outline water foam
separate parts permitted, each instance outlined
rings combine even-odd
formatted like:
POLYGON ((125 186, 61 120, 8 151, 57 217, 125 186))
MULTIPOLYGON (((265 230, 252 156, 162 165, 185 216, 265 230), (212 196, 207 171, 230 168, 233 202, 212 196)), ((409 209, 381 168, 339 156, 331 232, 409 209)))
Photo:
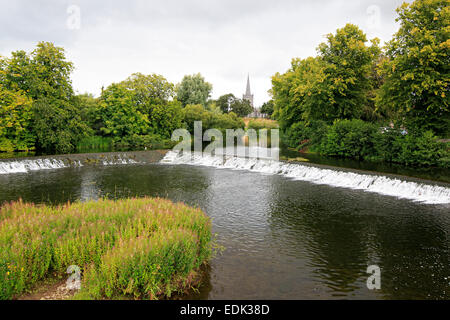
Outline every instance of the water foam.
MULTIPOLYGON (((22 160, 0 161, 0 175, 3 174, 26 173, 33 171, 46 170, 51 170, 72 167, 81 167, 84 165, 78 160, 74 161, 55 159, 45 158, 47 159, 30 159, 22 160)), ((128 159, 124 156, 120 156, 110 159, 106 158, 97 163, 105 166, 116 165, 137 164, 138 162, 132 159, 128 159)))
POLYGON ((429 204, 445 204, 450 203, 450 188, 442 186, 403 180, 395 178, 380 175, 364 174, 353 172, 336 170, 270 160, 227 156, 217 156, 205 155, 194 153, 180 153, 173 151, 169 151, 161 162, 165 164, 184 164, 200 166, 208 166, 218 168, 224 168, 236 170, 245 170, 268 174, 276 174, 297 180, 307 181, 313 183, 353 189, 357 189, 395 197, 408 199, 429 204))
MULTIPOLYGON (((37 159, 35 160, 24 160, 8 161, 0 162, 0 174, 22 173, 26 173, 30 171, 46 170, 64 168, 69 166, 61 160, 53 159, 37 159)), ((76 165, 81 166, 81 163, 77 163, 76 165)))

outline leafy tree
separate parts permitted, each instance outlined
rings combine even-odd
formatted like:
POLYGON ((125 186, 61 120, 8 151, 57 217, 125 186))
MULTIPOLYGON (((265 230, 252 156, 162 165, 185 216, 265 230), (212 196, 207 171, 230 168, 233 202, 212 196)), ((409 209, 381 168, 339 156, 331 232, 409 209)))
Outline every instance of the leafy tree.
POLYGON ((449 135, 450 121, 448 90, 449 92, 449 69, 450 61, 449 56, 450 42, 449 38, 450 30, 450 8, 448 0, 419 0, 410 4, 405 3, 397 9, 399 16, 397 20, 400 24, 400 29, 394 36, 387 46, 387 55, 389 59, 385 61, 384 65, 385 82, 379 93, 377 104, 379 108, 395 110, 399 115, 399 120, 404 122, 411 128, 431 129, 436 133, 442 135, 449 135))
POLYGON ((264 103, 261 108, 261 113, 268 115, 270 118, 274 112, 274 104, 273 100, 271 100, 269 101, 264 103))
POLYGON ((378 38, 373 39, 370 46, 366 45, 367 39, 365 34, 356 25, 348 24, 344 28, 338 29, 335 35, 331 34, 327 35, 328 41, 319 45, 318 51, 323 62, 324 72, 327 77, 327 82, 328 88, 331 92, 329 99, 331 110, 331 115, 333 119, 350 119, 359 118, 363 115, 364 109, 369 105, 368 94, 371 89, 371 84, 370 77, 374 61, 377 60, 381 52, 378 38))
POLYGON ((0 152, 3 151, 28 150, 34 147, 35 137, 30 132, 32 114, 31 110, 32 102, 23 92, 17 91, 16 92, 6 89, 0 84, 0 152))
POLYGON ((220 108, 223 113, 229 113, 231 110, 231 106, 233 102, 237 99, 233 94, 229 93, 230 94, 221 95, 216 102, 217 106, 220 108))
POLYGON ((126 88, 133 91, 137 108, 143 113, 150 114, 152 111, 152 106, 166 104, 174 97, 174 85, 166 80, 163 76, 154 74, 150 75, 144 75, 140 73, 135 73, 121 83, 126 87, 126 88))
POLYGON ((328 78, 323 65, 323 61, 319 58, 310 57, 304 60, 298 59, 292 59, 291 68, 284 74, 277 73, 272 79, 272 86, 271 93, 273 97, 274 105, 274 112, 273 117, 279 120, 280 127, 284 130, 290 127, 295 123, 304 121, 308 122, 317 119, 327 120, 331 122, 333 118, 332 95, 332 90, 328 82, 328 78))
POLYGON ((187 105, 183 110, 183 119, 186 126, 189 131, 193 134, 194 128, 194 121, 201 121, 202 123, 203 130, 212 129, 227 129, 244 128, 245 124, 243 120, 238 117, 234 112, 226 113, 225 114, 213 112, 207 110, 201 105, 187 105))
POLYGON ((173 132, 177 129, 182 128, 183 112, 180 102, 176 101, 172 101, 165 104, 157 105, 152 106, 152 112, 150 116, 150 120, 151 126, 154 132, 160 135, 164 138, 170 139, 173 132))
POLYGON ((201 121, 204 129, 208 129, 211 128, 213 115, 209 112, 201 105, 187 105, 183 110, 183 119, 187 127, 187 130, 192 133, 194 132, 194 121, 201 121))
POLYGON ((149 133, 150 123, 148 115, 142 113, 138 108, 135 102, 133 91, 127 89, 124 84, 112 84, 105 90, 104 90, 100 99, 100 112, 103 124, 105 125, 101 129, 104 135, 113 137, 119 139, 127 136, 140 135, 145 135, 149 133))
POLYGON ((244 99, 236 99, 232 102, 231 107, 231 111, 240 117, 244 117, 252 113, 253 109, 249 101, 244 99))
POLYGON ((90 132, 89 128, 83 123, 74 106, 71 101, 57 100, 50 98, 41 98, 33 103, 33 129, 37 137, 37 148, 48 153, 69 153, 74 151, 78 142, 84 137, 88 136, 90 132))
POLYGON ((103 125, 101 117, 99 112, 100 108, 99 99, 96 99, 92 94, 87 93, 83 94, 79 94, 74 97, 74 104, 80 115, 82 122, 86 124, 90 128, 94 130, 94 133, 99 135, 101 133, 100 130, 103 125))
POLYGON ((327 42, 321 44, 318 48, 319 55, 315 58, 311 57, 304 59, 293 59, 290 69, 284 74, 277 73, 272 79, 272 93, 274 104, 274 117, 280 121, 281 128, 285 129, 298 122, 305 121, 307 125, 312 120, 324 120, 331 124, 335 119, 348 119, 361 118, 369 107, 374 105, 369 98, 369 93, 373 88, 375 82, 372 78, 375 62, 379 60, 380 52, 377 39, 373 39, 371 46, 366 45, 367 40, 365 35, 356 25, 348 24, 343 28, 337 30, 336 34, 327 34, 327 42))
POLYGON ((183 107, 189 104, 194 105, 199 104, 205 107, 210 96, 212 90, 212 86, 210 83, 206 82, 199 72, 198 74, 185 76, 180 84, 177 86, 176 91, 177 99, 181 102, 183 107))
POLYGON ((222 114, 224 113, 219 106, 218 106, 216 101, 212 101, 210 100, 206 108, 206 110, 212 113, 212 114, 217 116, 222 114))
POLYGON ((66 60, 64 49, 55 46, 51 43, 40 42, 32 53, 28 55, 23 51, 13 52, 10 58, 2 63, 5 74, 1 80, 4 87, 13 91, 22 92, 33 100, 32 113, 32 135, 36 137, 36 148, 49 153, 57 152, 62 153, 73 151, 78 140, 89 132, 89 128, 83 124, 74 103, 73 90, 70 75, 73 69, 73 64, 66 60))
POLYGON ((232 93, 221 96, 216 102, 217 106, 220 108, 223 113, 233 112, 240 117, 244 117, 251 113, 254 110, 251 106, 249 101, 240 99, 236 97, 232 93))

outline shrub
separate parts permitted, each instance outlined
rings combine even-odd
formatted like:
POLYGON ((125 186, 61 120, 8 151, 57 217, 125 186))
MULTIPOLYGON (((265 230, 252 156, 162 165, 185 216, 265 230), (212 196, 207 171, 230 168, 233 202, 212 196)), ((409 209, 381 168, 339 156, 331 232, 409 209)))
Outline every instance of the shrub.
POLYGON ((319 153, 324 155, 348 157, 359 159, 363 159, 371 157, 375 154, 375 148, 374 144, 378 131, 378 127, 374 124, 365 122, 361 120, 342 120, 336 122, 331 126, 318 148, 319 153))
POLYGON ((306 144, 310 145, 314 148, 315 146, 320 144, 323 138, 327 132, 328 128, 327 124, 323 121, 311 121, 308 125, 304 122, 299 122, 295 123, 285 131, 283 136, 284 140, 284 143, 293 148, 300 148, 306 144))
POLYGON ((439 142, 431 131, 427 131, 422 133, 415 133, 409 134, 394 141, 394 146, 400 151, 397 157, 392 161, 414 166, 448 166, 448 162, 449 152, 444 143, 439 142))
POLYGON ((211 227, 209 218, 199 210, 161 199, 142 198, 115 201, 109 200, 101 200, 94 202, 68 204, 55 207, 37 206, 20 202, 7 204, 0 208, 0 299, 10 299, 22 293, 34 284, 48 276, 50 272, 62 275, 70 265, 78 265, 86 274, 83 283, 82 292, 85 298, 111 297, 115 295, 131 294, 135 297, 154 298, 158 296, 170 296, 173 289, 182 289, 183 283, 179 279, 208 260, 211 253, 211 227), (149 277, 148 271, 156 264, 158 268, 155 280, 144 287, 135 283, 149 277), (134 270, 133 276, 125 278, 115 278, 115 270, 134 270), (115 261, 121 261, 120 267, 111 263, 115 261), (98 282, 106 278, 108 283, 98 282), (129 257, 130 252, 136 256, 129 257))
POLYGON ((184 121, 187 129, 190 133, 194 134, 194 121, 202 121, 203 130, 212 129, 212 128, 222 130, 227 129, 231 129, 244 128, 245 124, 243 120, 236 115, 235 113, 231 112, 227 114, 218 114, 205 109, 202 105, 187 105, 184 109, 184 121))

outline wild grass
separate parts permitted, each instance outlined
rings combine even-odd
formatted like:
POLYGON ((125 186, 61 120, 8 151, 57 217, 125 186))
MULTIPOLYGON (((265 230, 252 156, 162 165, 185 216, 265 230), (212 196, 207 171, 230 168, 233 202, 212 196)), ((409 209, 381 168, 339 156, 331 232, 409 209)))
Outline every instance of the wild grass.
POLYGON ((84 299, 100 299, 126 295, 136 298, 150 298, 169 297, 173 291, 183 290, 191 272, 197 269, 211 257, 211 226, 209 218, 200 210, 161 199, 146 198, 121 200, 101 200, 94 202, 68 204, 52 207, 18 202, 7 204, 0 208, 0 299, 11 299, 25 292, 35 284, 53 274, 64 274, 70 265, 78 265, 82 270, 82 288, 79 296, 84 299))
POLYGON ((249 120, 248 125, 248 129, 260 130, 261 129, 275 129, 279 128, 279 126, 277 122, 273 120, 267 119, 257 118, 259 119, 253 119, 249 120))

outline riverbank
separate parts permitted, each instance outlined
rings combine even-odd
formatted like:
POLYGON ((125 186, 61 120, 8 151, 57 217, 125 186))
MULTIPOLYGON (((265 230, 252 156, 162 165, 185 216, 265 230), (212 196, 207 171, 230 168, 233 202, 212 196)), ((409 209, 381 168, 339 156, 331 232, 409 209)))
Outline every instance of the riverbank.
MULTIPOLYGON (((20 201, 4 205, 0 210, 0 220, 2 224, 0 231, 0 287, 0 299, 8 299, 19 298, 47 279, 57 279, 66 276, 67 268, 71 265, 76 282, 78 278, 77 269, 81 274, 81 291, 76 294, 74 298, 83 299, 113 299, 119 297, 150 299, 170 298, 174 292, 182 292, 198 284, 197 274, 201 266, 208 261, 211 255, 211 223, 209 218, 200 210, 159 198, 140 198, 142 199, 104 200, 53 206, 27 204, 20 201)), ((51 291, 59 291, 60 283, 49 281, 51 291)))

